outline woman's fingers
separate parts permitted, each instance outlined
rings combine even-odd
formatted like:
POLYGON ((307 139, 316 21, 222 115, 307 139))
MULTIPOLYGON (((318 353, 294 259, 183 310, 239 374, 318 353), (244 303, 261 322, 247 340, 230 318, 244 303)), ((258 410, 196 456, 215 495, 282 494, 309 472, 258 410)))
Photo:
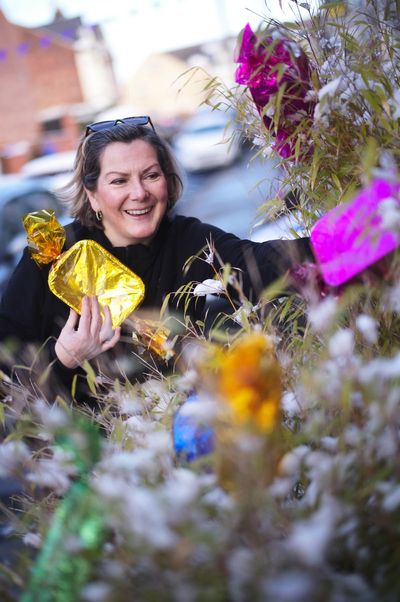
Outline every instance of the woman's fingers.
POLYGON ((120 328, 113 329, 111 312, 107 305, 102 310, 97 297, 90 298, 86 296, 82 299, 81 310, 81 315, 78 322, 78 315, 75 311, 71 309, 67 320, 56 343, 56 353, 60 361, 66 366, 72 368, 82 363, 86 359, 92 359, 101 353, 110 349, 120 340, 120 328))
POLYGON ((80 316, 78 330, 82 332, 89 332, 91 323, 91 306, 89 297, 84 296, 81 303, 81 314, 80 316))
POLYGON ((81 314, 77 331, 85 337, 90 337, 94 339, 98 339, 103 321, 100 308, 100 305, 96 296, 90 297, 84 295, 81 305, 81 314))
POLYGON ((112 326, 112 318, 110 309, 108 305, 105 305, 103 309, 104 313, 104 325, 107 326, 112 326))
POLYGON ((55 352, 60 362, 65 366, 69 368, 75 368, 79 363, 74 342, 77 335, 76 327, 78 322, 78 313, 71 309, 67 320, 56 342, 55 348, 55 352))
POLYGON ((113 333, 113 334, 112 338, 105 340, 103 344, 102 343, 101 352, 102 352, 106 351, 114 347, 117 342, 119 341, 120 337, 121 328, 117 327, 113 333))
POLYGON ((78 314, 75 310, 71 309, 70 310, 69 315, 64 327, 71 330, 75 330, 76 326, 78 322, 78 314))
POLYGON ((104 306, 103 310, 104 316, 104 320, 100 332, 99 337, 101 342, 105 342, 109 340, 113 337, 114 333, 112 322, 111 312, 110 311, 109 306, 104 306))
POLYGON ((100 331, 102 327, 103 319, 101 313, 100 305, 97 296, 90 297, 90 306, 91 314, 90 331, 91 335, 95 338, 99 337, 100 331))
POLYGON ((100 335, 100 338, 102 342, 102 352, 112 348, 119 341, 120 337, 120 327, 113 329, 111 312, 109 306, 104 306, 104 320, 100 335))

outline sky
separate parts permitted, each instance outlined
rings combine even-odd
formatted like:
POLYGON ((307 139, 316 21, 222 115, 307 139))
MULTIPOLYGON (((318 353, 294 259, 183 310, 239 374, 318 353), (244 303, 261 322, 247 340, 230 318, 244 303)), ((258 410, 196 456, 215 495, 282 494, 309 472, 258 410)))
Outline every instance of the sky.
POLYGON ((150 54, 219 38, 225 35, 237 35, 248 21, 253 28, 258 26, 263 18, 274 18, 280 20, 292 16, 295 3, 291 0, 281 0, 283 12, 280 7, 280 0, 111 0, 41 0, 0 0, 0 6, 8 20, 29 27, 37 27, 52 21, 56 7, 61 10, 65 17, 81 16, 84 24, 90 25, 96 23, 100 24, 113 58, 116 75, 121 83, 127 80, 150 54))

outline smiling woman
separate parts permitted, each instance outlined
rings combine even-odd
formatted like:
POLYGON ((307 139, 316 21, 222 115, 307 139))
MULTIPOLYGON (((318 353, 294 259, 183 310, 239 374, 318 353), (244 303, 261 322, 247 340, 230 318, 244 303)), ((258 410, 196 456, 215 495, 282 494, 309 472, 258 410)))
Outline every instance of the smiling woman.
POLYGON ((101 162, 101 168, 96 190, 87 192, 90 204, 94 212, 101 217, 105 235, 115 247, 141 243, 148 245, 152 240, 166 211, 168 194, 166 179, 160 167, 155 149, 143 140, 134 140, 129 143, 114 142, 105 149, 101 162))
MULTIPOLYGON (((78 147, 73 178, 68 190, 69 209, 74 221, 66 227, 65 251, 78 241, 95 241, 138 276, 144 282, 145 292, 141 308, 159 310, 168 296, 168 307, 171 312, 183 314, 194 323, 204 318, 205 298, 192 296, 188 302, 179 295, 169 295, 182 288, 214 277, 214 267, 202 258, 202 252, 211 241, 218 257, 241 271, 244 294, 254 300, 265 286, 269 285, 294 264, 312 256, 307 239, 254 243, 237 237, 193 218, 169 214, 182 192, 182 184, 172 152, 151 126, 150 120, 146 118, 146 126, 130 118, 100 125, 92 124, 78 147), (199 260, 187 261, 197 255, 199 260)), ((127 337, 121 337, 121 327, 113 328, 108 306, 101 307, 96 297, 83 297, 80 316, 50 291, 47 281, 49 266, 39 267, 31 258, 28 248, 24 253, 3 296, 0 309, 0 341, 12 337, 23 343, 37 343, 49 353, 56 376, 57 394, 62 383, 70 388, 75 376, 84 376, 85 361, 96 359, 97 367, 110 376, 120 375, 120 355, 133 357, 122 341, 132 339, 128 327, 122 324, 122 331, 127 337)))

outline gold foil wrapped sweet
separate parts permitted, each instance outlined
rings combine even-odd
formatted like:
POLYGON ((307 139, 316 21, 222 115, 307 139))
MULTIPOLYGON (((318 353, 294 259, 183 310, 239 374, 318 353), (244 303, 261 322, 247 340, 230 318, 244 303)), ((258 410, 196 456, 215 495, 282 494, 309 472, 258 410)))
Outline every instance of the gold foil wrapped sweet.
POLYGON ((61 253, 65 240, 65 230, 56 219, 54 210, 40 210, 42 211, 33 212, 26 215, 22 221, 27 232, 28 246, 30 248, 32 258, 39 264, 47 264, 53 262, 61 253))
POLYGON ((113 328, 119 326, 125 319, 143 300, 145 287, 143 281, 133 272, 97 243, 91 240, 85 240, 79 241, 66 251, 61 253, 65 240, 65 231, 55 218, 54 211, 43 210, 26 215, 23 221, 28 237, 28 245, 32 252, 32 257, 38 264, 46 264, 53 261, 48 278, 50 290, 76 312, 80 313, 82 298, 86 296, 97 296, 101 306, 109 305, 113 328))
POLYGON ((171 331, 160 321, 141 318, 131 315, 128 320, 128 324, 132 326, 132 338, 134 342, 155 353, 165 360, 171 359, 175 354, 170 339, 171 331))
POLYGON ((83 240, 77 242, 57 259, 50 270, 48 279, 50 290, 72 308, 79 313, 83 296, 92 297, 96 296, 101 306, 109 305, 113 328, 119 326, 132 311, 140 304, 144 296, 144 284, 141 279, 95 241, 89 240, 83 240))

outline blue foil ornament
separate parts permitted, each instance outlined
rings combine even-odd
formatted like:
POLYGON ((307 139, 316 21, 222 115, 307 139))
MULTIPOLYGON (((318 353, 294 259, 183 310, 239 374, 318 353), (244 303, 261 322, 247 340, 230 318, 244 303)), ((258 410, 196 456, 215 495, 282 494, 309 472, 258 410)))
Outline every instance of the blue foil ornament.
POLYGON ((214 432, 212 427, 205 422, 204 418, 199 416, 199 412, 195 409, 195 404, 201 404, 201 401, 196 393, 192 393, 182 405, 177 412, 174 419, 172 428, 173 434, 174 449, 179 459, 188 462, 194 461, 212 452, 214 448, 214 432))

